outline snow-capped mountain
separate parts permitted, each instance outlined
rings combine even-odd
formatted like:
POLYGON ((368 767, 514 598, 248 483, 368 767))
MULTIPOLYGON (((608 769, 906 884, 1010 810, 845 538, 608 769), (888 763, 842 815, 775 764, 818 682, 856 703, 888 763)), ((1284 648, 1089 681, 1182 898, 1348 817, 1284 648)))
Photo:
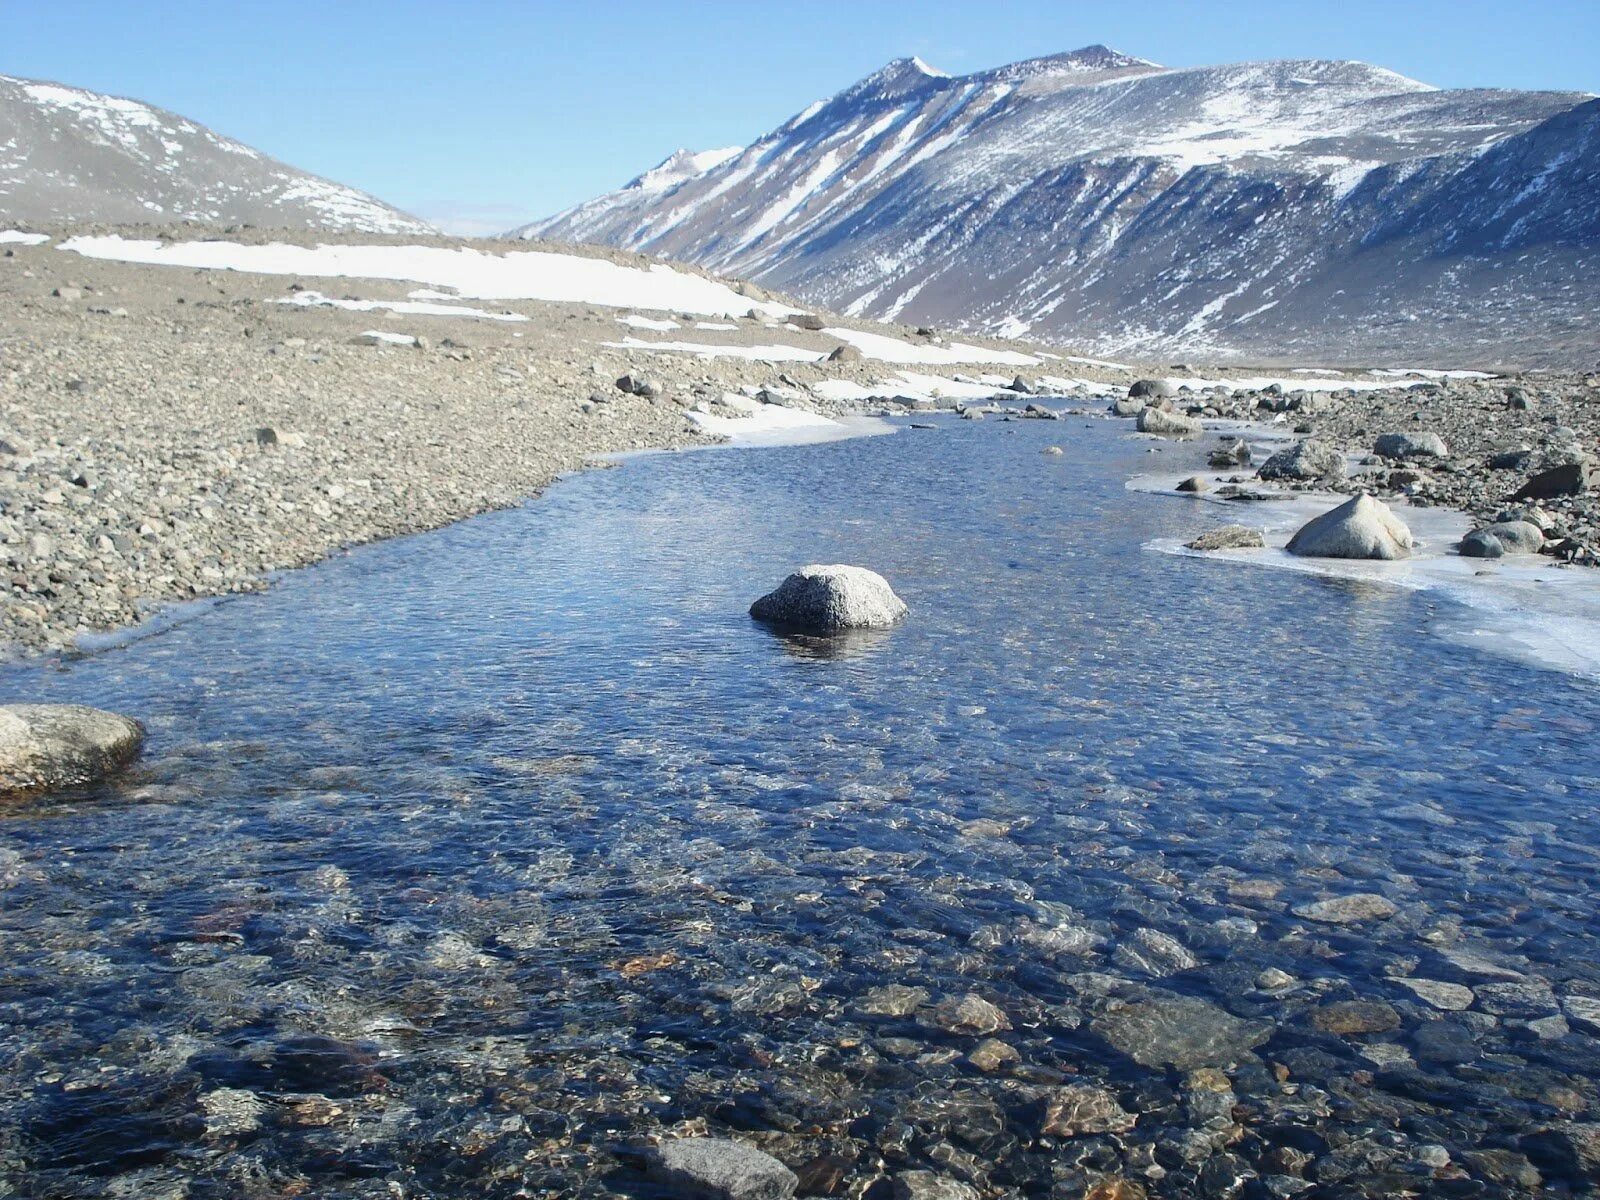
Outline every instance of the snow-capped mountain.
POLYGON ((307 174, 177 115, 134 101, 55 84, 0 75, 0 218, 19 223, 63 224, 81 222, 162 224, 186 219, 210 224, 395 233, 432 233, 431 227, 359 191, 307 174))
POLYGON ((1175 70, 1098 46, 963 76, 946 76, 916 59, 897 60, 724 160, 699 170, 684 159, 668 187, 630 186, 513 233, 519 236, 613 244, 744 276, 853 313, 1055 340, 1120 352, 1389 360, 1465 356, 1480 360, 1595 359, 1600 335, 1600 101, 1581 93, 1437 89, 1381 68, 1350 61, 1295 60, 1175 70))

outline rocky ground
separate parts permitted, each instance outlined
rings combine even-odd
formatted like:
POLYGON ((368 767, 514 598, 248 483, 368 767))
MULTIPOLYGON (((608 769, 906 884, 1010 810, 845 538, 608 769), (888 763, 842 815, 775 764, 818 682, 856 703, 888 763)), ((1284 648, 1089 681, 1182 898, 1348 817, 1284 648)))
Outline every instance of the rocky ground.
MULTIPOLYGON (((832 377, 868 382, 885 371, 857 362, 776 365, 726 358, 711 361, 605 347, 636 331, 617 324, 619 310, 578 304, 490 303, 532 318, 518 324, 281 305, 299 283, 289 278, 96 261, 45 246, 0 246, 0 544, 8 585, 0 616, 0 643, 35 651, 63 648, 85 633, 124 627, 173 601, 260 588, 269 572, 309 563, 344 546, 426 529, 523 500, 599 453, 711 443, 685 414, 693 404, 720 411, 723 392, 783 388, 832 377), (419 346, 355 344, 373 329, 417 334, 419 346), (615 386, 623 375, 650 382, 638 396, 615 386)), ((304 282, 333 296, 401 299, 415 284, 323 279, 304 282)), ((772 322, 744 319, 732 333, 696 335, 732 343, 772 342, 772 322)), ((815 333, 785 329, 781 340, 831 350, 833 343, 815 333)), ((597 249, 592 255, 635 266, 641 256, 597 249)), ((263 235, 232 231, 229 240, 263 240, 263 235)))
MULTIPOLYGON (((0 246, 0 541, 9 586, 0 613, 0 643, 32 652, 65 649, 86 633, 126 627, 171 602, 262 587, 270 572, 311 562, 345 546, 435 527, 474 513, 519 502, 600 453, 708 443, 688 409, 736 417, 722 401, 731 392, 832 413, 851 407, 900 410, 892 363, 861 361, 857 353, 817 364, 702 358, 605 345, 641 331, 618 324, 619 308, 534 302, 486 303, 531 318, 518 324, 281 304, 306 288, 337 298, 404 299, 413 283, 293 278, 90 260, 41 244, 0 246), (809 390, 823 380, 849 380, 880 399, 830 403, 809 390), (417 346, 389 345, 361 336, 371 329, 417 335, 417 346)), ((1120 394, 1143 373, 1179 380, 1166 406, 1202 415, 1282 419, 1305 434, 1361 453, 1385 432, 1438 432, 1448 445, 1448 456, 1379 460, 1336 487, 1404 492, 1413 502, 1461 506, 1490 521, 1532 472, 1585 458, 1600 436, 1596 377, 1544 375, 1417 383, 1374 391, 1307 393, 1208 388, 1190 367, 1117 366, 1056 359, 1029 375, 1082 379, 1077 398, 1120 394)), ((1582 562, 1600 537, 1600 509, 1588 489, 1544 502, 1551 542, 1582 562)), ((692 340, 738 346, 785 344, 832 351, 829 335, 750 315, 692 340)), ((971 382, 1014 371, 977 362, 913 368, 971 382)), ((914 346, 942 343, 933 331, 871 325, 914 346)), ((319 236, 316 240, 461 245, 454 239, 319 236)), ((618 250, 561 248, 633 267, 647 260, 618 250)), ((228 230, 228 241, 268 241, 261 231, 228 230)), ((1248 376, 1235 370, 1203 372, 1213 382, 1248 376)), ((1037 352, 1038 347, 962 338, 990 346, 1037 352)), ((739 285, 754 302, 768 298, 759 288, 739 285)))
MULTIPOLYGON (((1535 374, 1414 382, 1392 388, 1315 393, 1282 389, 1155 389, 1166 394, 1121 403, 1120 412, 1132 416, 1144 411, 1146 400, 1182 416, 1278 421, 1299 436, 1304 448, 1289 473, 1266 468, 1275 486, 1399 497, 1416 506, 1443 506, 1468 511, 1481 525, 1531 517, 1546 533, 1545 552, 1564 561, 1593 565, 1600 561, 1600 494, 1595 487, 1594 457, 1600 445, 1600 375, 1535 374), (1358 456, 1357 468, 1345 474, 1344 454, 1358 456)), ((1247 493, 1257 473, 1245 468, 1234 480, 1247 493)))

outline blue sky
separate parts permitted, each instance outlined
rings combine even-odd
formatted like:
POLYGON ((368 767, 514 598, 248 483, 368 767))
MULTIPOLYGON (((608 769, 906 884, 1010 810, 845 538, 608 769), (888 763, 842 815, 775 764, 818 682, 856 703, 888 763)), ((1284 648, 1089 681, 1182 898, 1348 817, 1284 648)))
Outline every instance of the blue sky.
POLYGON ((1443 86, 1495 86, 1600 91, 1600 1, 1525 3, 1342 0, 1335 4, 1113 0, 980 0, 923 2, 587 0, 583 3, 302 0, 137 3, 126 0, 0 0, 0 73, 50 79, 145 100, 183 114, 308 170, 351 184, 461 232, 498 231, 616 186, 680 146, 702 148, 747 143, 819 97, 833 93, 893 58, 915 53, 943 70, 959 73, 1097 42, 1176 67, 1277 57, 1359 58, 1443 86))

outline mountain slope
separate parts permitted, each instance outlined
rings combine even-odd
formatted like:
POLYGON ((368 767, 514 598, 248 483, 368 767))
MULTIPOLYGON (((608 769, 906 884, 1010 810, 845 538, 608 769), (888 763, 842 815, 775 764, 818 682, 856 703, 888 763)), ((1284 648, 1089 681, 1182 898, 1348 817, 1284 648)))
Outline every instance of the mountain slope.
POLYGON ((734 157, 655 192, 628 188, 516 232, 519 236, 616 244, 745 276, 854 313, 1065 340, 1105 351, 1264 357, 1591 357, 1600 345, 1595 214, 1600 207, 1592 98, 1575 93, 1437 89, 1366 63, 1303 60, 1172 70, 1098 46, 969 75, 946 77, 914 59, 899 60, 801 114, 734 157))
POLYGON ((359 191, 304 173, 174 114, 133 101, 49 83, 0 75, 0 217, 13 222, 51 224, 82 222, 162 224, 186 219, 211 224, 397 233, 431 232, 431 227, 359 191))

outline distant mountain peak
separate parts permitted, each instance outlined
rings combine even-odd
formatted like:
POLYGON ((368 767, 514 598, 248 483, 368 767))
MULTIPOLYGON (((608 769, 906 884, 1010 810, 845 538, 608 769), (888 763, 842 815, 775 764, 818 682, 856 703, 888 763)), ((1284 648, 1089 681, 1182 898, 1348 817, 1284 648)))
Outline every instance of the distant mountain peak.
POLYGON ((397 233, 432 233, 432 227, 360 191, 301 171, 178 115, 137 101, 51 82, 0 75, 0 219, 55 224, 88 221, 150 225, 190 220, 207 224, 397 233))
POLYGON ((1098 44, 950 78, 912 57, 898 59, 758 139, 736 162, 677 183, 668 194, 623 189, 518 232, 525 236, 608 243, 738 275, 853 314, 1064 339, 1114 353, 1363 354, 1409 358, 1450 345, 1478 354, 1518 337, 1532 347, 1561 323, 1600 339, 1600 273, 1591 268, 1599 247, 1600 124, 1564 117, 1588 95, 1479 89, 1443 92, 1374 65, 1317 58, 1170 68, 1098 44), (1473 287, 1503 291, 1507 306, 1476 306, 1473 287))
POLYGON ((692 151, 686 148, 679 148, 656 166, 630 181, 627 188, 653 192, 662 191, 714 168, 742 152, 743 146, 734 146, 702 151, 692 151))

